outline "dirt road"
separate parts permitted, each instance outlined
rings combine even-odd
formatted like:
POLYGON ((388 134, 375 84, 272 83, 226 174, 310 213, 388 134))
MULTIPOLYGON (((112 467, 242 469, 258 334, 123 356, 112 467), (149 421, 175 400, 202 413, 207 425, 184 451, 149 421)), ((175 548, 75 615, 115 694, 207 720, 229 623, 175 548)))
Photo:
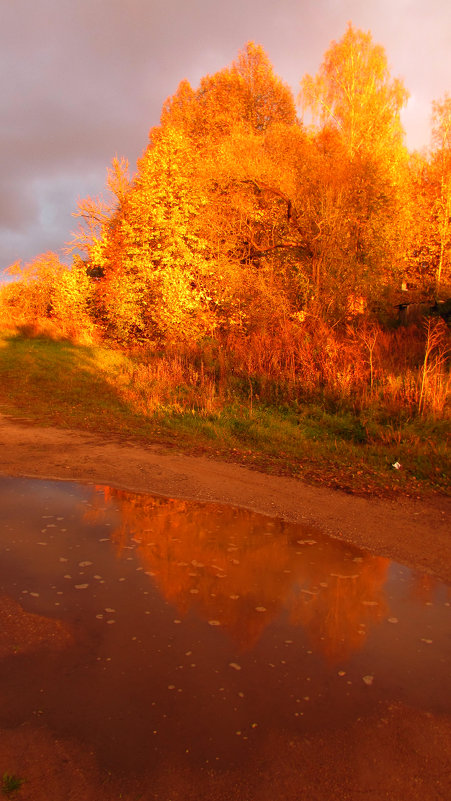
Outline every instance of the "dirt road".
POLYGON ((351 542, 372 552, 431 573, 451 584, 451 498, 435 497, 428 502, 419 502, 408 499, 387 500, 364 498, 325 488, 309 486, 296 479, 266 475, 235 464, 220 462, 204 457, 191 456, 154 445, 142 446, 85 432, 36 427, 21 421, 13 421, 0 415, 0 472, 5 475, 51 478, 89 482, 172 497, 236 505, 292 521, 315 526, 332 536, 351 542))

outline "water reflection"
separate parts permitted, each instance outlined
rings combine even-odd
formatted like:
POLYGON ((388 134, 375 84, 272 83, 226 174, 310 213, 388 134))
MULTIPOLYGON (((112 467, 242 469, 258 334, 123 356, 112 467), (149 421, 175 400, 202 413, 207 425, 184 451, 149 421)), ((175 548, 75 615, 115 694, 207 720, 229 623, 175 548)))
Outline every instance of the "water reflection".
POLYGON ((84 515, 87 522, 103 521, 107 512, 106 504, 114 503, 120 511, 120 522, 111 535, 119 558, 124 557, 133 546, 143 567, 154 579, 162 595, 178 609, 181 618, 193 613, 213 625, 222 626, 241 651, 253 648, 265 629, 284 614, 292 625, 301 626, 307 631, 313 647, 331 661, 340 662, 363 645, 371 626, 387 616, 387 603, 383 589, 390 560, 367 554, 298 526, 262 517, 243 509, 198 505, 186 501, 151 497, 110 488, 98 488, 94 506, 84 515))
MULTIPOLYGON (((317 755, 324 753, 323 732, 334 732, 333 742, 341 743, 354 730, 347 752, 352 754, 362 719, 368 721, 367 736, 383 705, 387 721, 395 708, 422 721, 425 714, 450 715, 451 703, 448 691, 451 660, 449 587, 387 560, 373 556, 304 528, 236 509, 190 503, 109 489, 66 483, 0 479, 0 688, 0 733, 37 725, 53 737, 82 743, 103 771, 142 778, 140 788, 151 787, 163 764, 206 785, 206 771, 221 787, 222 777, 213 771, 236 770, 243 791, 229 797, 245 798, 249 764, 257 777, 266 764, 296 772, 288 752, 294 742, 307 772, 309 744, 318 742, 317 755)), ((292 796, 280 791, 277 798, 297 798, 294 784, 292 796)))

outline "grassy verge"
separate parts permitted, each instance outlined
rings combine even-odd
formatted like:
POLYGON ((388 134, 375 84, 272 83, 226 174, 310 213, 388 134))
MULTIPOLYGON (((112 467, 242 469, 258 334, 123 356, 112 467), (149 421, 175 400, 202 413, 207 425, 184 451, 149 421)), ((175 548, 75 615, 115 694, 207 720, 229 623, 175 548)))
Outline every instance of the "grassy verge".
POLYGON ((402 420, 369 413, 354 414, 345 410, 329 411, 320 403, 293 404, 282 407, 263 405, 250 394, 222 389, 219 383, 175 359, 153 358, 149 361, 100 346, 82 346, 44 338, 28 338, 4 331, 0 336, 0 410, 5 414, 28 419, 38 424, 77 428, 123 437, 139 442, 151 441, 246 464, 269 472, 301 477, 309 481, 361 493, 384 495, 407 494, 419 497, 435 492, 446 493, 450 485, 449 422, 420 418, 402 420), (399 471, 392 466, 397 462, 401 464, 399 471))

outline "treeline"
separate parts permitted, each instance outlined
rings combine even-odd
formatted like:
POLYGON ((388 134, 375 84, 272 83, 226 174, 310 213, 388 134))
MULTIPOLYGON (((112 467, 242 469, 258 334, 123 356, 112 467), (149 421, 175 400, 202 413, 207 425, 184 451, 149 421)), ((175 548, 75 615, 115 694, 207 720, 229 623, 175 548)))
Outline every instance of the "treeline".
MULTIPOLYGON (((308 126, 298 120, 293 92, 276 76, 262 47, 249 42, 232 65, 202 80, 196 90, 185 80, 163 106, 160 125, 150 131, 149 142, 132 177, 124 160, 114 159, 107 178, 112 203, 87 198, 79 203, 80 228, 70 246, 74 253, 72 269, 65 269, 51 253, 20 270, 20 280, 3 289, 3 307, 12 317, 47 318, 69 335, 101 336, 119 345, 216 350, 254 375, 258 369, 298 382, 301 375, 318 386, 328 385, 322 367, 329 351, 346 353, 346 363, 333 380, 352 394, 354 365, 361 364, 362 393, 372 391, 389 367, 377 355, 382 333, 385 337, 408 290, 411 298, 432 304, 450 295, 451 229, 451 97, 433 104, 432 147, 427 154, 408 153, 399 114, 409 98, 401 80, 391 78, 384 49, 350 24, 342 39, 330 45, 317 76, 304 76, 297 101, 312 123, 308 126)), ((429 357, 439 354, 440 371, 446 368, 446 327, 428 327, 435 344, 429 357)), ((413 336, 421 343, 416 363, 408 368, 424 370, 427 338, 417 331, 413 336)), ((424 401, 419 376, 415 403, 419 408, 424 401)))

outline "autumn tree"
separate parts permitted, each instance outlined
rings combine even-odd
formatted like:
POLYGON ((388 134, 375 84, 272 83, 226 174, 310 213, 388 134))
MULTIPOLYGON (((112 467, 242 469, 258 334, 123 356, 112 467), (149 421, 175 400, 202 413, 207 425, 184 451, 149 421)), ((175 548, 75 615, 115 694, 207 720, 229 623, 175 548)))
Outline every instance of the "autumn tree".
MULTIPOLYGON (((395 279, 402 251, 402 177, 407 153, 403 145, 403 132, 399 114, 408 96, 401 81, 390 77, 384 48, 373 43, 371 35, 355 29, 350 23, 340 42, 332 42, 316 77, 306 75, 301 84, 300 102, 305 110, 310 109, 314 121, 319 122, 320 141, 327 131, 335 132, 334 148, 336 168, 340 174, 340 189, 334 190, 333 213, 329 210, 323 221, 318 222, 323 231, 327 228, 334 242, 341 242, 332 259, 326 242, 321 242, 324 270, 336 287, 335 299, 345 308, 348 297, 359 295, 372 303, 383 294, 383 287, 395 279), (334 233, 329 226, 334 214, 339 231, 334 233)), ((324 192, 330 197, 330 183, 326 180, 324 192)))
POLYGON ((102 226, 101 236, 93 242, 91 250, 92 264, 101 269, 103 276, 97 288, 109 332, 121 341, 156 339, 179 339, 194 336, 210 324, 204 277, 208 267, 206 256, 207 244, 199 234, 197 220, 206 199, 201 183, 196 179, 198 158, 182 130, 167 127, 153 132, 151 143, 138 163, 137 175, 126 187, 108 224, 102 226))
POLYGON ((436 264, 436 289, 440 290, 441 283, 449 283, 451 278, 450 272, 451 264, 451 98, 447 93, 442 100, 433 102, 432 131, 433 150, 431 162, 432 176, 435 186, 435 195, 433 209, 435 228, 438 244, 438 250, 436 264))
POLYGON ((8 285, 4 300, 14 314, 15 321, 35 325, 40 325, 49 320, 54 326, 54 333, 74 338, 78 341, 91 341, 94 334, 94 327, 91 315, 92 289, 85 266, 79 258, 75 258, 71 268, 61 262, 57 254, 53 252, 48 252, 38 256, 30 262, 24 265, 16 263, 8 269, 9 274, 15 277, 15 281, 8 285))
POLYGON ((399 147, 403 140, 403 131, 399 113, 408 100, 408 93, 399 79, 391 79, 384 47, 373 43, 371 34, 357 30, 349 23, 346 33, 339 42, 333 41, 326 53, 318 75, 314 77, 307 75, 302 79, 300 99, 304 108, 309 109, 322 126, 331 126, 337 128, 351 157, 363 152, 371 153, 376 159, 387 156, 387 149, 399 147))
POLYGON ((239 127, 249 131, 262 132, 276 122, 291 124, 295 123, 296 115, 294 100, 290 89, 275 75, 268 57, 263 48, 253 42, 248 42, 235 61, 229 66, 213 75, 202 78, 198 90, 193 90, 188 81, 183 80, 174 96, 167 99, 163 107, 161 118, 161 126, 169 125, 183 128, 186 133, 202 147, 202 143, 210 146, 212 139, 217 141, 234 135, 239 127))

